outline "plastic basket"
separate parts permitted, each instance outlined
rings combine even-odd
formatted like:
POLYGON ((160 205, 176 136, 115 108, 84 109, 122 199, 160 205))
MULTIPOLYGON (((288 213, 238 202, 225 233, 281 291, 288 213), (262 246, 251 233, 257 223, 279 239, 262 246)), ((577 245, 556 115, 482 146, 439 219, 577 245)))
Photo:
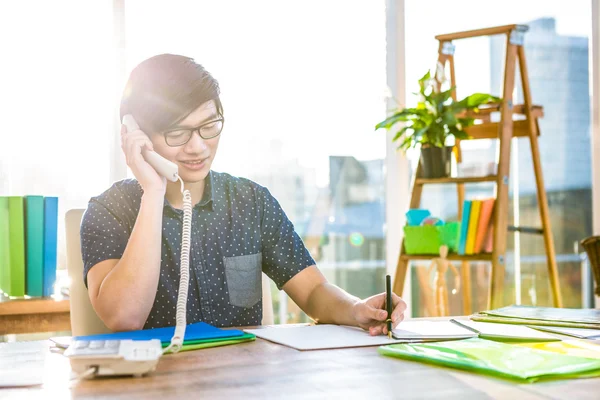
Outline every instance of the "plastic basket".
POLYGON ((444 225, 436 226, 404 226, 404 245, 406 254, 424 254, 439 255, 439 250, 442 245, 448 246, 449 252, 457 252, 458 248, 460 229, 460 222, 449 222, 444 225))

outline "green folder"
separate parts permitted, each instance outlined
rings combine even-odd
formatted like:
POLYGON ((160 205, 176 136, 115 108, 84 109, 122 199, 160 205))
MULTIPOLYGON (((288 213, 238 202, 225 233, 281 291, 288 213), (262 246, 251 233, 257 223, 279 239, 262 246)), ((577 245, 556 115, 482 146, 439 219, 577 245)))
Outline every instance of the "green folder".
POLYGON ((44 196, 25 196, 25 211, 26 259, 26 294, 33 297, 41 297, 43 294, 43 266, 44 244, 44 196))
POLYGON ((600 376, 600 360, 555 353, 516 345, 476 338, 466 340, 413 344, 397 344, 379 347, 378 352, 383 355, 445 366, 528 383, 532 383, 541 380, 592 377, 600 376))
MULTIPOLYGON (((185 341, 180 351, 187 351, 215 347, 228 345, 241 343, 253 341, 256 339, 256 335, 245 333, 241 336, 238 336, 234 338, 228 337, 223 338, 207 339, 191 340, 185 341)), ((169 346, 169 343, 163 343, 162 345, 164 349, 169 346)), ((171 353, 170 351, 165 354, 171 353)))
POLYGON ((0 196, 0 291, 7 293, 10 292, 10 252, 9 229, 8 197, 0 196))
POLYGON ((24 223, 24 201, 22 196, 9 196, 8 201, 9 227, 10 267, 10 289, 7 293, 11 296, 21 297, 25 295, 25 246, 24 223))

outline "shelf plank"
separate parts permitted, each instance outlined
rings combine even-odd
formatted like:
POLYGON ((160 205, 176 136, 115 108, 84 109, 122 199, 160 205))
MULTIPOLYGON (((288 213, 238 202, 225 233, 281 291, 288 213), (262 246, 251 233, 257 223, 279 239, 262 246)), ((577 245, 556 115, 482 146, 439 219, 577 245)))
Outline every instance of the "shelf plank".
POLYGON ((480 29, 459 32, 439 35, 435 36, 435 39, 442 42, 446 41, 450 41, 460 39, 470 38, 482 36, 502 34, 507 34, 516 29, 524 32, 528 30, 528 26, 519 24, 513 24, 511 25, 507 25, 495 27, 480 29))
MULTIPOLYGON (((465 132, 473 139, 499 139, 499 123, 486 122, 486 123, 479 124, 464 128, 465 132)), ((529 126, 527 120, 518 120, 513 122, 513 137, 529 137, 529 126)), ((539 137, 539 130, 538 135, 539 137)))
MULTIPOLYGON (((470 255, 460 255, 453 253, 448 255, 447 259, 454 261, 492 261, 492 253, 485 253, 470 255)), ((404 260, 429 260, 436 257, 439 257, 439 255, 433 254, 429 255, 423 254, 416 255, 410 254, 405 254, 401 256, 404 260)))
MULTIPOLYGON (((464 112, 457 114, 457 118, 469 117, 473 118, 487 122, 490 122, 491 114, 495 112, 500 112, 501 108, 501 104, 497 103, 491 103, 481 108, 480 107, 478 112, 470 111, 464 112)), ((544 115, 543 107, 538 105, 533 105, 531 108, 531 118, 542 118, 544 115)), ((518 104, 513 107, 513 115, 517 115, 526 116, 526 109, 524 104, 518 104)))
POLYGON ((70 312, 69 299, 67 298, 60 298, 56 299, 52 298, 25 298, 11 299, 5 296, 0 296, 0 316, 11 315, 39 314, 58 313, 70 312))
POLYGON ((461 177, 439 178, 419 178, 415 179, 415 185, 434 184, 460 184, 467 183, 490 182, 495 182, 497 178, 497 175, 488 175, 490 176, 476 177, 461 177))
POLYGON ((71 330, 69 301, 68 297, 22 298, 11 299, 1 294, 0 299, 0 335, 33 333, 46 332, 62 332, 71 330))

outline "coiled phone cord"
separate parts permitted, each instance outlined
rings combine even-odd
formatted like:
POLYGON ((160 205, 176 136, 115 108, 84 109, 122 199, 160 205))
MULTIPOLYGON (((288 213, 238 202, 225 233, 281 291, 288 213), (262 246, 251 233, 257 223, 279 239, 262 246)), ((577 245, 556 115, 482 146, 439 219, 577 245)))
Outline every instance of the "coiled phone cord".
POLYGON ((167 352, 177 353, 182 348, 186 327, 186 309, 188 293, 189 275, 189 264, 190 242, 192 214, 192 202, 190 190, 184 190, 184 183, 182 179, 178 177, 181 183, 181 191, 183 195, 183 221, 182 238, 180 262, 180 279, 177 303, 176 312, 176 325, 174 334, 168 347, 163 350, 163 354, 167 352))

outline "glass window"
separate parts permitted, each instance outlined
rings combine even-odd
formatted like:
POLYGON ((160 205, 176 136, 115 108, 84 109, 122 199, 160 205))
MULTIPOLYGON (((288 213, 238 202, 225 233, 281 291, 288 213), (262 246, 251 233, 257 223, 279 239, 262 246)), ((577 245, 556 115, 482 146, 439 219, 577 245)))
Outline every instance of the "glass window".
POLYGON ((4 53, 11 56, 3 58, 0 85, 3 95, 0 101, 1 108, 2 144, 0 148, 0 195, 39 195, 59 197, 58 237, 58 269, 66 269, 64 215, 70 208, 85 208, 90 197, 98 194, 109 186, 109 153, 114 131, 112 119, 115 94, 112 28, 112 2, 81 2, 73 0, 60 0, 51 2, 28 1, 3 3, 0 7, 0 31, 4 53))
MULTIPOLYGON (((567 3, 559 1, 506 1, 492 10, 483 11, 479 2, 468 0, 459 0, 453 2, 433 1, 430 5, 435 12, 424 15, 421 4, 414 1, 406 1, 406 54, 407 98, 413 102, 417 79, 436 65, 438 44, 434 35, 517 23, 529 25, 529 30, 525 35, 525 49, 533 102, 544 107, 544 116, 539 121, 541 135, 539 139, 541 159, 564 307, 582 307, 582 251, 576 244, 592 232, 591 185, 589 56, 588 39, 591 28, 591 1, 579 0, 567 3)), ((551 307, 552 299, 547 272, 544 241, 542 235, 509 234, 504 302, 551 307)), ((501 96, 506 36, 492 36, 454 41, 457 94, 461 98, 475 92, 485 92, 501 96)), ((530 146, 527 139, 514 139, 512 145, 509 225, 541 227, 530 146)), ((423 206, 431 209, 433 213, 447 219, 456 219, 457 200, 455 186, 438 185, 425 189, 423 206)), ((470 264, 473 311, 485 309, 489 276, 489 263, 482 262, 470 264)), ((496 160, 496 141, 483 141, 463 142, 463 162, 477 165, 496 160)), ((425 290, 429 278, 418 263, 412 270, 413 294, 413 316, 428 315, 425 290)), ((467 184, 467 198, 493 195, 493 183, 467 184)), ((451 296, 451 310, 453 314, 462 314, 462 295, 451 296)), ((522 91, 518 80, 515 103, 522 103, 522 91)), ((413 166, 417 158, 412 154, 413 166)))

